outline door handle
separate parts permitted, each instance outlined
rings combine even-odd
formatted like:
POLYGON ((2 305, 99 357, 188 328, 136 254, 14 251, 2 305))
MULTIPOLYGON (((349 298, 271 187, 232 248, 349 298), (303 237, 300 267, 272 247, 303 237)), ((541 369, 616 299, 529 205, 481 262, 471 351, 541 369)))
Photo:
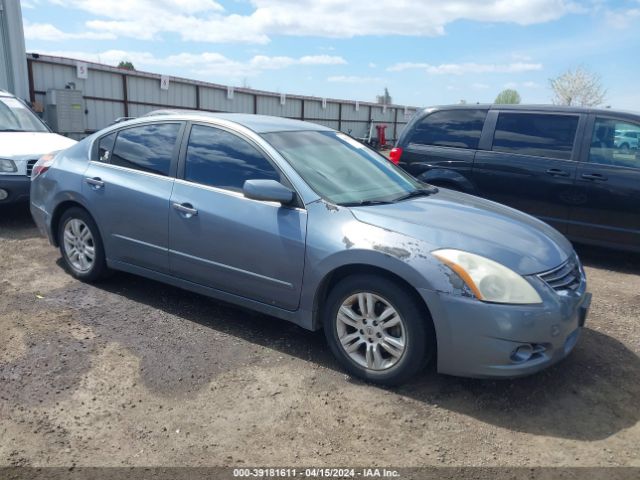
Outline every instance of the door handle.
POLYGON ((568 177, 570 175, 567 171, 559 169, 553 168, 549 168, 551 169, 546 170, 546 173, 552 176, 564 177, 568 177))
POLYGON ((172 203, 173 208, 182 213, 188 218, 189 218, 198 214, 198 210, 194 208, 191 204, 187 203, 182 203, 182 204, 173 202, 175 203, 172 203))
POLYGON ((96 189, 99 189, 105 186, 105 182, 100 179, 99 177, 95 177, 93 178, 87 177, 86 179, 85 177, 85 182, 90 185, 96 189))
POLYGON ((601 174, 593 173, 595 174, 583 174, 582 173, 581 178, 588 180, 607 181, 608 179, 609 178, 601 174))

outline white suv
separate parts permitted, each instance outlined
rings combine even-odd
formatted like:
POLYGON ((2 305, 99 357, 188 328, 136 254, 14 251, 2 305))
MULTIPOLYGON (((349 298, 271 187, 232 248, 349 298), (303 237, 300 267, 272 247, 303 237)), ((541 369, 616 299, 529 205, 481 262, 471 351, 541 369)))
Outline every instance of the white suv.
POLYGON ((0 205, 19 202, 28 200, 29 196, 31 170, 36 161, 44 154, 65 149, 76 143, 75 140, 53 133, 29 108, 24 102, 7 92, 0 89, 0 205))
POLYGON ((616 130, 614 144, 615 148, 622 150, 638 149, 640 136, 640 130, 616 130))

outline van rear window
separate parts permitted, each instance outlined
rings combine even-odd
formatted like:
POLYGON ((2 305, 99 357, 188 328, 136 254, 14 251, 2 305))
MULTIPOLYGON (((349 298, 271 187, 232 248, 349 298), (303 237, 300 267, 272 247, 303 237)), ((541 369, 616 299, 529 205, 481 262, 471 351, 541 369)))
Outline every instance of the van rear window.
POLYGON ((572 115, 538 114, 528 113, 499 113, 493 143, 492 150, 500 152, 554 158, 567 160, 571 159, 578 123, 578 116, 572 115))

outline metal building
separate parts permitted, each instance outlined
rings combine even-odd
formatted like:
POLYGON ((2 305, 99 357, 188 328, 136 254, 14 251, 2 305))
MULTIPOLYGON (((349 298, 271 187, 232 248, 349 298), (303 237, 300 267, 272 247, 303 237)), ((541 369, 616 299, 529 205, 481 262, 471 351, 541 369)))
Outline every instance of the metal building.
POLYGON ((229 86, 176 77, 170 77, 139 71, 132 71, 101 64, 86 62, 71 59, 28 53, 29 99, 47 107, 47 95, 53 90, 69 89, 79 91, 83 102, 84 120, 84 134, 93 132, 111 124, 117 117, 137 117, 153 110, 165 108, 194 109, 217 112, 230 112, 253 113, 287 117, 322 124, 360 138, 367 136, 370 129, 375 133, 375 125, 387 125, 386 137, 393 142, 418 108, 401 105, 383 105, 371 102, 363 102, 284 94, 229 86))
POLYGON ((25 45, 21 11, 19 0, 0 0, 0 89, 6 90, 25 100, 29 98, 28 89, 27 67, 25 57, 25 45))

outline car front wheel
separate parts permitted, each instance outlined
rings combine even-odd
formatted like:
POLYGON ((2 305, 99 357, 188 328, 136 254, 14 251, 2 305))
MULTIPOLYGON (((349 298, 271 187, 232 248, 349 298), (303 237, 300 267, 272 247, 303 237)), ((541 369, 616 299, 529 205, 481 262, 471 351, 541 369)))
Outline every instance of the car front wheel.
POLYGON ((75 277, 83 281, 91 282, 96 281, 103 277, 107 272, 104 250, 97 226, 91 216, 83 209, 75 207, 66 211, 60 219, 59 238, 59 244, 61 253, 66 266, 70 273, 75 277))
POLYGON ((432 323, 425 309, 406 289, 387 279, 373 275, 355 275, 341 280, 330 292, 324 312, 324 329, 331 350, 345 368, 353 375, 371 382, 387 385, 394 385, 404 382, 421 370, 433 355, 435 339, 432 323))

